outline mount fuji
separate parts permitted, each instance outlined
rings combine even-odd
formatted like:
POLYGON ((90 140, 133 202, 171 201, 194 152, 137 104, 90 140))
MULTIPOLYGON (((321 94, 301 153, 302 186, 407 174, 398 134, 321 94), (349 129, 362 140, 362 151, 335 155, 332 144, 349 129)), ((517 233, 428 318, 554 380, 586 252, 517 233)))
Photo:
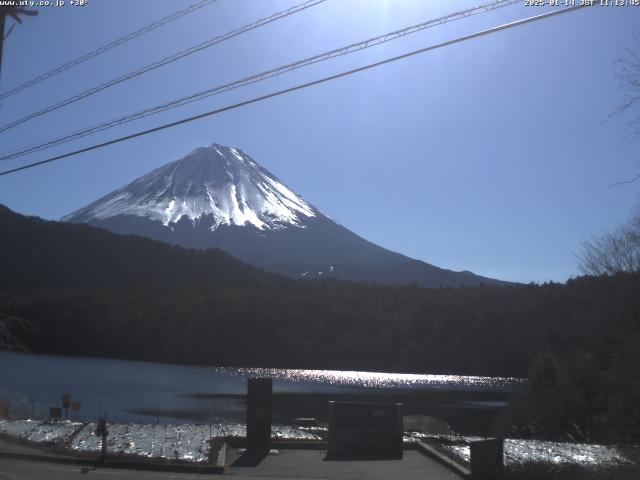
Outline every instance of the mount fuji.
POLYGON ((152 171, 127 185, 64 217, 62 221, 89 224, 122 234, 135 234, 189 248, 203 249, 217 247, 244 261, 268 270, 294 277, 328 277, 385 284, 404 284, 413 283, 424 286, 462 286, 503 282, 479 276, 467 271, 459 272, 443 269, 383 248, 360 237, 322 213, 240 149, 216 144, 194 150, 183 158, 152 171))

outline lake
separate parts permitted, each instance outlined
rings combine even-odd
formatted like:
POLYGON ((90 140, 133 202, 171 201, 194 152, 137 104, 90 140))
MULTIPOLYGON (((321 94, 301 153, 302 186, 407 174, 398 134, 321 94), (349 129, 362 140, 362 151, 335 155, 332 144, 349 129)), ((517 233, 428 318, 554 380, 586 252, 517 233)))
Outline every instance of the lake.
POLYGON ((41 417, 47 415, 50 406, 61 406, 63 393, 70 393, 72 402, 80 402, 79 412, 69 411, 69 417, 80 420, 94 420, 105 414, 112 421, 147 423, 216 423, 220 421, 244 422, 247 378, 256 376, 273 378, 274 395, 274 421, 284 424, 296 417, 326 418, 326 401, 333 400, 403 402, 405 415, 423 414, 442 418, 454 424, 463 424, 473 420, 487 421, 507 405, 510 399, 526 386, 524 379, 449 375, 412 374, 319 370, 225 368, 181 365, 99 358, 54 356, 7 352, 0 352, 0 395, 7 398, 27 416, 41 417))

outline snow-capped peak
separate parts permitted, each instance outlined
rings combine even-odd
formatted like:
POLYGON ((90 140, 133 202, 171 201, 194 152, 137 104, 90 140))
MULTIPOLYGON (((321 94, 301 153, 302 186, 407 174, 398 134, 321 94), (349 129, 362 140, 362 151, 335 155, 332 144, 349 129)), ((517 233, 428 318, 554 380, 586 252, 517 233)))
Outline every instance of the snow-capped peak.
POLYGON ((66 221, 86 222, 93 219, 101 220, 119 215, 133 215, 159 221, 167 226, 178 221, 184 216, 193 221, 210 214, 213 219, 211 229, 215 231, 220 225, 253 226, 259 229, 277 229, 289 226, 303 227, 304 218, 315 217, 319 212, 240 149, 215 144, 198 148, 183 158, 159 168, 135 180, 128 185, 63 218, 66 221))

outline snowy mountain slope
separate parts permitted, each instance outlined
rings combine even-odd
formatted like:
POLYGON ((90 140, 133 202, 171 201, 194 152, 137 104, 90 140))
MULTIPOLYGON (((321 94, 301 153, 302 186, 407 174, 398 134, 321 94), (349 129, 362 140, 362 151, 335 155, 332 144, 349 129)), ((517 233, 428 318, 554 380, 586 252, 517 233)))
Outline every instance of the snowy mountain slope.
POLYGON ((301 226, 303 219, 316 216, 317 211, 275 177, 239 149, 213 144, 208 147, 199 148, 184 158, 159 168, 135 180, 130 184, 63 218, 64 221, 89 222, 93 220, 101 220, 119 215, 132 215, 160 222, 166 226, 177 222, 184 217, 193 221, 205 216, 212 216, 211 231, 222 225, 251 226, 261 230, 279 229, 288 226, 301 226))
POLYGON ((190 248, 204 249, 218 247, 251 264, 294 277, 333 277, 341 279, 389 284, 415 283, 426 286, 460 286, 500 282, 465 272, 456 272, 439 268, 385 249, 362 238, 335 222, 301 197, 240 149, 214 144, 195 150, 183 158, 159 168, 64 218, 68 222, 87 223, 123 234, 135 234, 190 248))

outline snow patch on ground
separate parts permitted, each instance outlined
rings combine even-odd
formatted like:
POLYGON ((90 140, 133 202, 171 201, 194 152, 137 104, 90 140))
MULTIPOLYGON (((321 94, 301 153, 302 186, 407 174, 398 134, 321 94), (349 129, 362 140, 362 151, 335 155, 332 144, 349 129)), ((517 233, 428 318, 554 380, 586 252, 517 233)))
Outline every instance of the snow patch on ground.
POLYGON ((67 421, 52 421, 24 420, 0 420, 0 433, 16 438, 30 441, 38 443, 55 444, 66 443, 77 429, 83 426, 84 423, 67 421))
MULTIPOLYGON (((208 425, 178 424, 159 425, 154 424, 108 423, 108 451, 112 453, 200 463, 208 461, 211 437, 246 437, 246 428, 245 424, 227 423, 208 425)), ((593 444, 571 443, 516 439, 504 439, 505 463, 510 464, 540 463, 545 464, 570 464, 591 467, 634 465, 616 447, 593 444)), ((101 448, 101 438, 95 435, 96 423, 89 422, 22 420, 0 420, 0 434, 41 444, 65 446, 76 452, 97 453, 101 448)), ((441 436, 411 432, 404 435, 405 442, 418 442, 429 438, 437 441, 451 453, 467 463, 470 459, 470 443, 481 437, 457 436, 441 436)), ((272 438, 283 440, 321 440, 327 432, 309 432, 290 426, 272 425, 272 438)))
MULTIPOLYGON (((156 424, 108 423, 107 428, 108 432, 107 443, 108 452, 152 458, 200 463, 208 461, 210 448, 209 439, 213 437, 246 437, 246 425, 233 423, 208 425, 176 424, 160 425, 156 424)), ((77 453, 98 453, 101 449, 101 437, 95 434, 97 423, 87 422, 23 420, 0 420, 0 434, 41 444, 64 446, 77 453)), ((291 440, 321 440, 320 436, 289 426, 272 425, 272 438, 291 440)))
MULTIPOLYGON (((504 455, 506 464, 519 464, 536 463, 562 465, 572 464, 587 467, 593 467, 633 465, 632 461, 625 457, 616 447, 594 444, 556 442, 524 439, 504 439, 504 455)), ((443 446, 448 450, 463 461, 470 462, 470 442, 481 438, 471 437, 459 437, 456 442, 443 446)))

